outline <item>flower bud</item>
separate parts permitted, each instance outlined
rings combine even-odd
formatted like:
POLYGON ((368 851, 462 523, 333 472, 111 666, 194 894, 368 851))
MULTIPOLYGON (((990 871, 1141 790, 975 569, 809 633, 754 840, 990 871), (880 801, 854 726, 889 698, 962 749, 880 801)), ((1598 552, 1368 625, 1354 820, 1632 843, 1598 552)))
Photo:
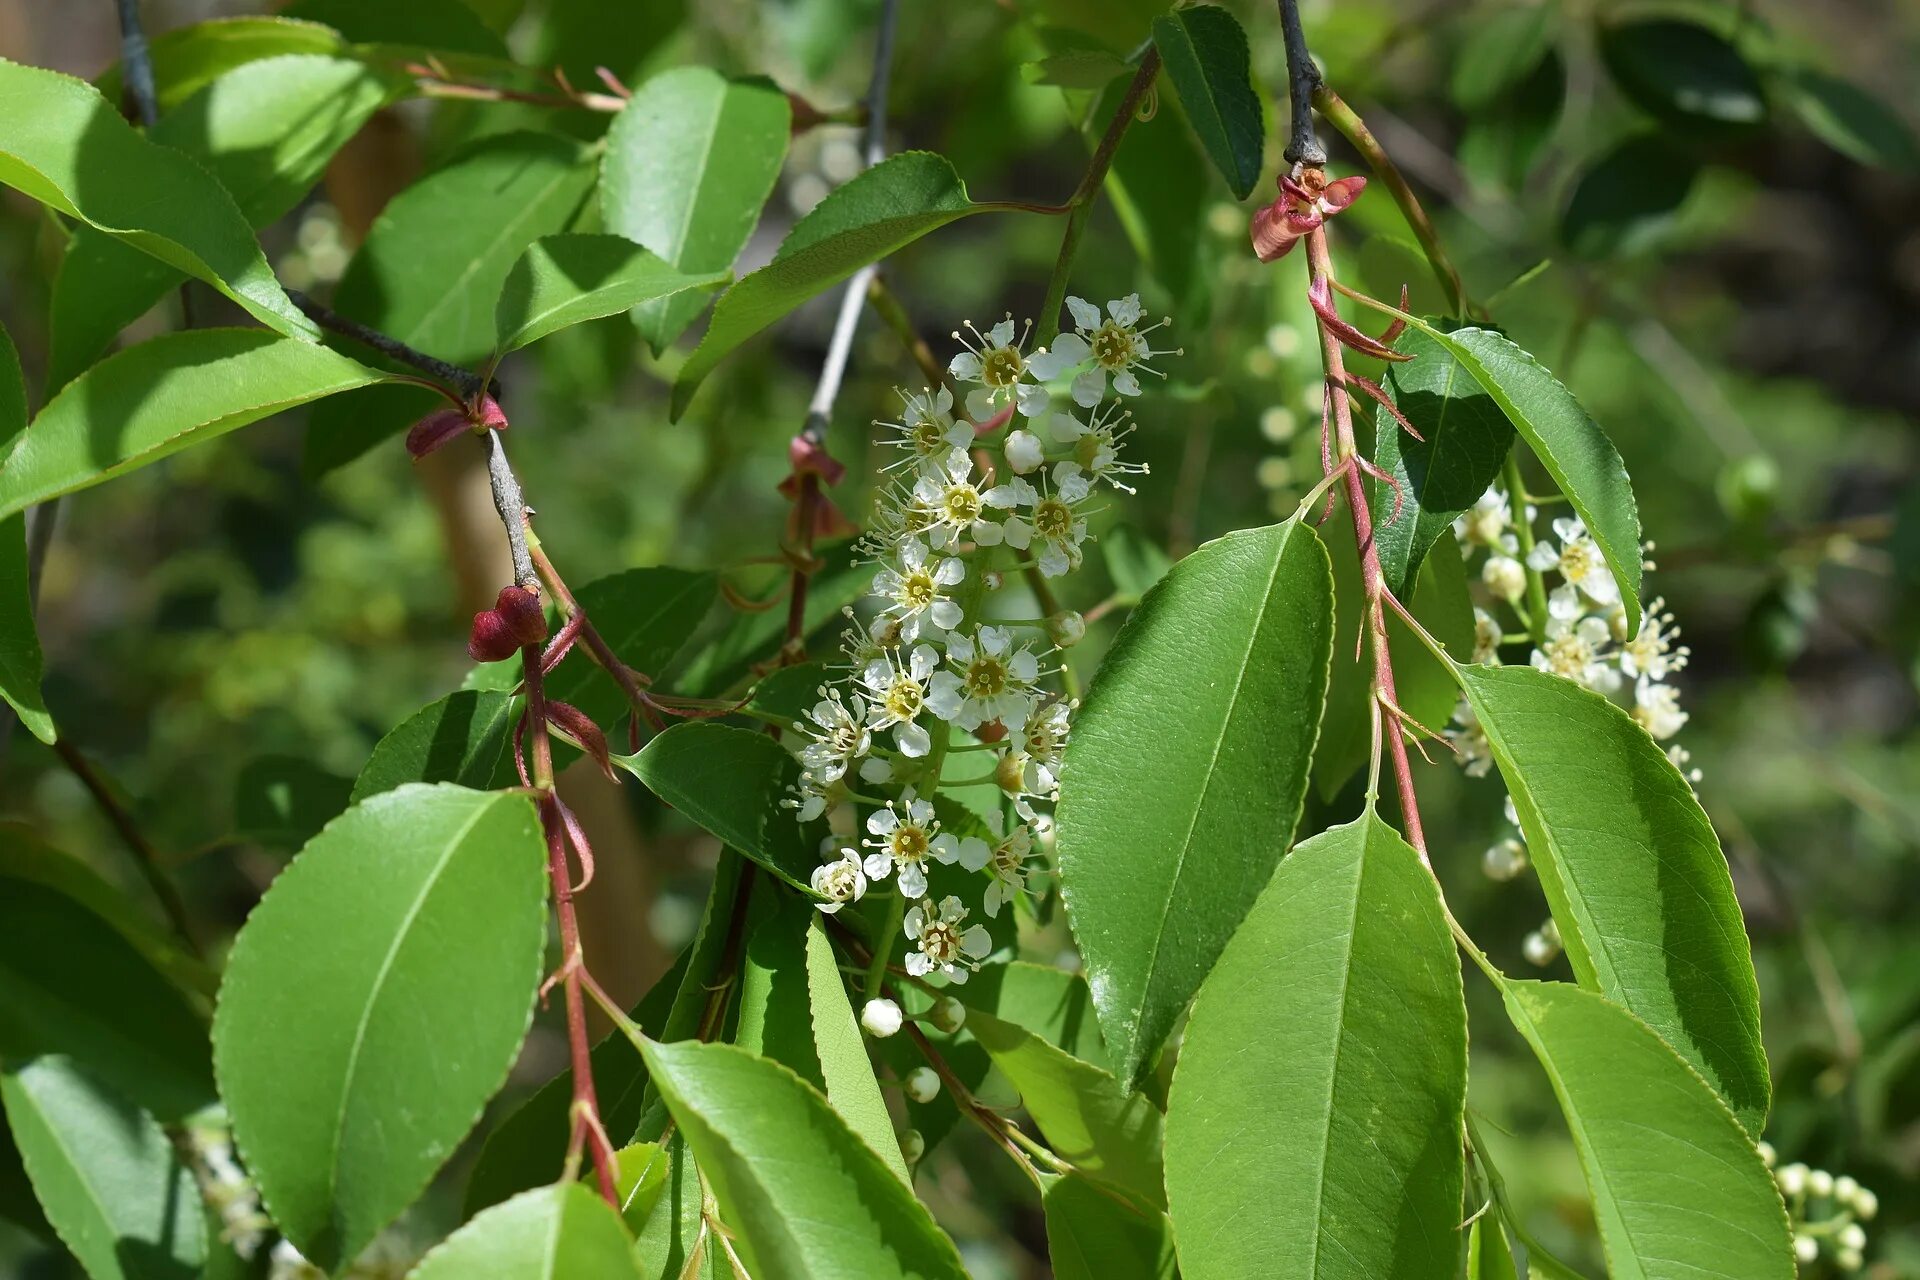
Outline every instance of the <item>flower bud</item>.
POLYGON ((907 1095, 915 1101, 923 1104, 931 1102, 940 1092, 941 1083, 936 1073, 930 1067, 922 1066, 908 1073, 904 1081, 904 1087, 907 1095))
POLYGON ((1776 1150, 1770 1142, 1762 1141, 1757 1144, 1756 1149, 1766 1167, 1772 1169, 1775 1165, 1777 1158, 1776 1150))
POLYGON ((1023 754, 1013 751, 1008 751, 1001 754, 996 761, 995 780, 1000 789, 1008 794, 1017 795, 1024 790, 1024 778, 1026 758, 1023 754))
POLYGON ((1861 1250, 1841 1249, 1835 1255, 1835 1264, 1844 1272, 1851 1272, 1858 1271, 1864 1264, 1864 1258, 1861 1250))
POLYGON ((1841 1229, 1835 1238, 1841 1250, 1863 1251, 1866 1243, 1866 1235, 1864 1229, 1857 1223, 1850 1223, 1841 1229))
POLYGON ((1083 616, 1078 611, 1066 610, 1050 615, 1046 620, 1046 629, 1050 638, 1056 646, 1063 649, 1072 647, 1085 638, 1086 626, 1083 616))
POLYGON ((1825 1170, 1815 1169, 1808 1174, 1807 1189, 1811 1196, 1822 1198, 1832 1196, 1834 1189, 1834 1180, 1831 1174, 1825 1170))
POLYGON ((1526 866, 1528 861, 1525 847, 1518 839, 1506 838, 1489 847, 1483 855, 1483 871, 1490 878, 1496 881, 1505 882, 1514 879, 1526 866))
POLYGON ((1854 1213, 1862 1221, 1872 1220, 1876 1216, 1878 1208, 1877 1195, 1869 1189, 1860 1186, 1853 1197, 1851 1202, 1854 1213))
POLYGON ((545 640, 549 634, 545 616, 539 598, 533 591, 516 585, 503 588, 497 596, 494 611, 502 617, 511 633, 521 645, 537 644, 545 640))
POLYGON ((1537 967, 1544 967, 1552 963, 1559 955, 1560 949, 1557 939, 1550 938, 1544 929, 1529 933, 1523 941, 1523 955, 1528 962, 1537 967))
POLYGON ((918 1162, 925 1155, 925 1139, 918 1130, 909 1129, 900 1136, 900 1149, 905 1160, 910 1165, 918 1162))
POLYGON ((521 647, 505 618, 493 609, 475 613, 470 631, 468 653, 473 661, 481 663, 498 662, 515 656, 521 647))
POLYGON ((1509 601, 1517 600, 1524 594, 1526 587, 1525 567, 1518 561, 1507 556, 1493 555, 1487 559, 1481 574, 1483 581, 1496 596, 1509 601))
POLYGON ((1836 1199, 1844 1204, 1850 1204, 1860 1189, 1858 1182, 1852 1177, 1848 1175, 1840 1175, 1834 1179, 1832 1194, 1836 1199))
POLYGON ((1809 1170, 1805 1164, 1796 1162, 1778 1169, 1776 1180, 1783 1195, 1790 1198, 1805 1194, 1809 1170))
POLYGON ((929 1013, 928 1018, 937 1029, 944 1033, 951 1034, 956 1033, 964 1026, 966 1018, 966 1006, 955 998, 950 996, 942 998, 935 1003, 929 1013))
POLYGON ((1817 1261, 1819 1254, 1819 1246, 1817 1240, 1807 1235, 1795 1235, 1793 1246, 1796 1260, 1803 1265, 1809 1265, 1817 1261))
POLYGON ((1043 465, 1045 461, 1044 446, 1037 436, 1024 429, 1017 429, 1008 435, 1004 443, 1004 453, 1009 466, 1015 474, 1024 475, 1029 474, 1043 465))
POLYGON ((867 1033, 876 1038, 887 1038, 893 1036, 901 1029, 904 1020, 900 1008, 892 999, 876 998, 868 1001, 863 1008, 860 1021, 867 1033))

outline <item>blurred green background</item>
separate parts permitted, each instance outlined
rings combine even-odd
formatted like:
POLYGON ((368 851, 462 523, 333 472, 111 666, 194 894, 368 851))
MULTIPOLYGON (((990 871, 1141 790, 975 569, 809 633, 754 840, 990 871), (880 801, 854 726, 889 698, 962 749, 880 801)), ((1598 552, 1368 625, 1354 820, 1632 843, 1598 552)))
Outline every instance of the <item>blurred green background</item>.
MULTIPOLYGON (((1915 748, 1920 591, 1920 176, 1910 131, 1920 67, 1920 6, 1864 3, 1621 6, 1307 0, 1303 17, 1331 84, 1360 111, 1428 203, 1474 297, 1569 383, 1625 455, 1657 562, 1648 593, 1664 595, 1694 653, 1681 677, 1701 797, 1724 838, 1756 951, 1777 1100, 1768 1135, 1782 1157, 1853 1176, 1879 1194, 1867 1274, 1920 1277, 1920 751, 1915 748), (1665 117, 1631 94, 1632 68, 1608 64, 1595 28, 1629 13, 1683 13, 1728 37, 1756 71, 1760 116, 1716 125, 1665 117), (1834 73, 1887 105, 1854 114, 1808 68, 1834 73)), ((99 763, 173 868, 207 936, 227 938, 303 834, 286 758, 349 782, 383 732, 463 678, 465 620, 507 578, 482 476, 469 459, 413 465, 395 439, 324 475, 311 474, 297 412, 68 500, 46 568, 40 613, 48 702, 67 735, 99 763)), ((1174 319, 1171 381, 1139 403, 1138 455, 1153 464, 1137 498, 1112 504, 1071 606, 1136 593, 1157 567, 1217 534, 1288 513, 1317 476, 1318 371, 1297 257, 1262 268, 1247 249, 1246 217, 1271 189, 1237 205, 1170 108, 1130 130, 1071 287, 1099 299, 1134 290, 1174 319)), ((544 542, 573 585, 634 565, 736 566, 740 590, 757 594, 787 513, 776 490, 822 354, 838 293, 818 300, 726 364, 678 425, 666 422, 666 384, 692 339, 654 358, 622 317, 559 334, 502 367, 515 454, 544 542)), ((979 198, 1064 199, 1085 164, 1084 95, 1036 82, 1031 67, 1084 18, 1110 30, 1137 6, 1054 0, 904 3, 889 145, 946 153, 979 198)), ((604 64, 627 83, 686 62, 763 75, 831 111, 865 91, 875 4, 848 0, 708 3, 470 0, 471 11, 529 66, 561 66, 581 86, 604 64)), ((532 124, 593 136, 609 117, 512 105, 414 101, 381 112, 333 164, 321 189, 263 236, 283 280, 325 296, 383 201, 477 134, 532 124)), ((595 971, 625 998, 640 994, 692 930, 713 851, 631 787, 618 792, 575 770, 564 783, 596 833, 603 877, 583 908, 595 971)), ((1474 1101, 1501 1167, 1542 1239, 1598 1267, 1578 1168, 1541 1075, 1473 981, 1474 1101)), ((1036 307, 1059 240, 1053 221, 1017 216, 963 221, 888 262, 886 276, 928 338, 1036 307)), ((1479 856, 1503 832, 1499 789, 1440 762, 1419 772, 1435 862, 1458 914, 1503 966, 1524 970, 1520 940, 1546 917, 1537 884, 1487 880, 1479 856)), ((980 1276, 1045 1276, 1040 1214, 1011 1169, 968 1133, 939 1152, 922 1187, 980 1276)), ((140 897, 140 881, 75 777, 26 733, 12 732, 0 770, 0 816, 23 820, 140 897)), ((37 391, 46 367, 49 287, 61 247, 37 205, 0 191, 0 313, 37 391)), ((119 36, 109 0, 0 0, 0 54, 92 78, 116 59, 119 36)), ((879 457, 868 427, 917 376, 895 336, 868 319, 829 436, 851 475, 835 498, 858 518, 879 457)), ((1409 282, 1418 311, 1438 311, 1440 298, 1393 205, 1377 190, 1334 224, 1342 273, 1383 297, 1409 282)), ((858 169, 857 130, 825 125, 800 136, 741 269, 766 260, 793 219, 858 169)), ((1284 77, 1272 7, 1231 3, 1253 38, 1256 79, 1273 91, 1284 77)), ((147 0, 151 33, 259 5, 147 0)), ((0 1222, 0 1253, 34 1276, 64 1274, 24 1233, 0 1222)), ((562 1049, 545 1030, 530 1042, 517 1088, 550 1075, 562 1049)), ((1118 609, 1073 656, 1090 676, 1118 609)), ((346 21, 374 6, 339 0, 299 7, 346 21)), ((196 285, 197 323, 220 322, 227 304, 196 285)), ((177 324, 172 298, 126 340, 177 324)), ((1058 923, 1033 946, 1066 946, 1058 923)))

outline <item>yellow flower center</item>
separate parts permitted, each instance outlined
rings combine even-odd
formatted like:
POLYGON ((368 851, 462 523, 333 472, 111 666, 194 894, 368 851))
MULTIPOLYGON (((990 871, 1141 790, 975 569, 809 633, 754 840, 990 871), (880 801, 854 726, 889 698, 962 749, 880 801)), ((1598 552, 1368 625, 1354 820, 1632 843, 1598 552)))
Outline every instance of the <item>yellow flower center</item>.
POLYGON ((960 933, 956 925, 945 921, 936 920, 925 924, 919 940, 920 950, 936 965, 943 965, 952 962, 960 953, 960 933))
POLYGON ((1545 650, 1552 672, 1565 678, 1578 680, 1583 677, 1592 659, 1592 646, 1576 633, 1569 633, 1549 642, 1545 650))
POLYGON ((969 696, 982 699, 997 696, 1006 688, 1008 677, 1008 665, 1002 658, 979 652, 967 667, 964 677, 964 685, 969 696))
POLYGON ((1129 328, 1109 319, 1094 333, 1090 346, 1094 358, 1103 369, 1113 373, 1125 369, 1134 361, 1136 338, 1129 328))
POLYGON ((929 850, 929 838, 925 829, 917 824, 907 823, 896 828, 890 838, 889 849, 891 855, 896 862, 909 864, 923 862, 929 850))
POLYGON ((1590 546, 1583 542, 1571 542, 1562 549, 1559 566, 1563 576, 1568 582, 1578 585, 1595 570, 1596 565, 1590 546))
POLYGON ((994 347, 982 358, 982 381, 986 386, 996 389, 1004 389, 1012 386, 1020 380, 1025 368, 1025 362, 1019 351, 1009 346, 994 347))
POLYGON ((1072 511, 1066 504, 1055 498, 1049 498, 1042 501, 1035 507, 1032 519, 1034 530, 1044 539, 1051 541, 1064 541, 1071 535, 1073 520, 1072 511))
POLYGON ((943 508, 947 522, 956 526, 970 524, 979 518, 984 504, 979 493, 971 484, 955 484, 948 489, 943 498, 943 508))
POLYGON ((904 673, 895 676, 884 697, 884 708, 891 717, 902 722, 911 721, 917 717, 923 707, 923 696, 920 685, 910 674, 904 673))
POLYGON ((910 439, 915 452, 922 456, 931 456, 947 447, 940 427, 930 420, 923 420, 914 424, 910 431, 910 439))
POLYGON ((1012 839, 996 845, 991 854, 991 865, 994 872, 1002 878, 1010 878, 1020 870, 1024 860, 1023 854, 1012 839))
POLYGON ((907 573, 902 580, 898 595, 901 603, 915 610, 923 609, 934 603, 938 595, 938 589, 931 571, 923 567, 907 573))

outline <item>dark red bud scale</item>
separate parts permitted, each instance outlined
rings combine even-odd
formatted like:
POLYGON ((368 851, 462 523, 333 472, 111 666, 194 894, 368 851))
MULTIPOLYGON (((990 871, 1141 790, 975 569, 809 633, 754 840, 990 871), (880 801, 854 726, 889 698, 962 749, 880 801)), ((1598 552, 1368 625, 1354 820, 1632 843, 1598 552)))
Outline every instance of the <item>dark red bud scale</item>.
POLYGON ((474 614, 468 648, 469 655, 475 662, 497 662, 513 657, 525 646, 538 644, 546 639, 548 632, 545 616, 538 595, 525 588, 510 585, 500 591, 494 608, 474 614))

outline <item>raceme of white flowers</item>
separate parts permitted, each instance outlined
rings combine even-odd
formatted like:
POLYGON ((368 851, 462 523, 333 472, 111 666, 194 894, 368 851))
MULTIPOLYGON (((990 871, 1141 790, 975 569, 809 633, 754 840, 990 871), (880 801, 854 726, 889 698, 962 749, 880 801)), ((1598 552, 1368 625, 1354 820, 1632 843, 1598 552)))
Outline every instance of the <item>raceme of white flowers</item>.
POLYGON ((964 392, 960 414, 946 386, 902 393, 899 419, 877 423, 883 443, 899 448, 857 551, 874 564, 870 607, 850 616, 846 676, 826 687, 797 729, 802 778, 791 804, 803 821, 826 815, 834 832, 810 881, 823 912, 833 913, 884 885, 903 895, 904 964, 909 973, 963 982, 989 956, 993 944, 977 915, 994 918, 1029 892, 1052 831, 1050 812, 1075 704, 1048 685, 1061 666, 1060 651, 1085 635, 1084 620, 1072 612, 1014 618, 995 606, 1001 590, 1023 572, 1051 581, 1080 568, 1102 484, 1125 494, 1146 467, 1121 456, 1134 423, 1122 400, 1142 394, 1141 374, 1160 374, 1151 361, 1179 351, 1156 349, 1148 337, 1168 322, 1144 325, 1137 294, 1099 306, 1068 297, 1072 325, 1047 348, 1027 349, 1032 327, 1007 317, 983 332, 968 323, 947 374, 964 392), (991 785, 1001 801, 987 818, 933 800, 943 791, 991 785), (978 877, 978 898, 930 890, 934 864, 978 877), (965 830, 945 830, 942 813, 965 830))
POLYGON ((1801 1268, 1814 1268, 1824 1256, 1842 1274, 1861 1270, 1868 1238, 1863 1224, 1875 1218, 1879 1205, 1877 1195, 1850 1176, 1832 1173, 1797 1162, 1775 1168, 1776 1155, 1771 1143, 1758 1144, 1763 1160, 1772 1169, 1793 1229, 1795 1260, 1801 1268))
MULTIPOLYGON (((1522 551, 1508 494, 1492 487, 1454 523, 1454 533, 1471 571, 1476 567, 1490 607, 1476 607, 1475 662, 1491 661, 1510 626, 1525 633, 1523 614, 1529 568, 1542 576, 1548 612, 1529 659, 1535 668, 1585 686, 1616 700, 1658 741, 1691 782, 1700 780, 1684 747, 1672 742, 1689 718, 1669 677, 1685 667, 1690 653, 1662 599, 1656 597, 1646 609, 1639 633, 1629 640, 1621 591, 1596 544, 1578 515, 1553 519, 1549 536, 1522 551)), ((1494 766, 1490 747, 1468 704, 1462 700, 1446 733, 1459 762, 1470 776, 1486 776, 1494 766)), ((1513 880, 1528 864, 1510 797, 1505 805, 1510 832, 1487 849, 1481 865, 1489 878, 1513 880)), ((1562 951, 1558 934, 1550 920, 1527 936, 1522 950, 1531 963, 1549 965, 1562 951)), ((1538 516, 1531 506, 1525 514, 1530 525, 1538 516)))

